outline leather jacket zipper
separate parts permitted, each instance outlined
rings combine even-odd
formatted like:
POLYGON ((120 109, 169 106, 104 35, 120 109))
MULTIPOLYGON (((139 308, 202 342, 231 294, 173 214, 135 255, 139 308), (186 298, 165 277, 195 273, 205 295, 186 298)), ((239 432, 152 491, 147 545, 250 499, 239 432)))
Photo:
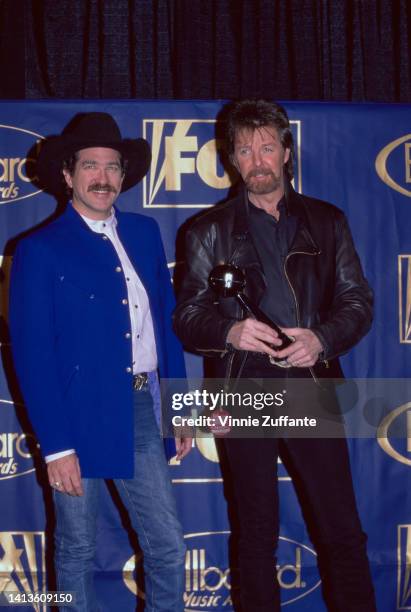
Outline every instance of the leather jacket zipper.
POLYGON ((226 370, 225 380, 225 384, 226 386, 229 380, 230 380, 232 367, 233 362, 235 354, 234 350, 229 357, 229 358, 226 370))
MULTIPOLYGON (((287 264, 288 260, 292 255, 297 254, 309 255, 313 256, 319 254, 319 252, 310 252, 298 251, 294 251, 286 255, 284 266, 284 272, 289 285, 293 295, 294 301, 296 307, 296 311, 297 327, 300 327, 300 316, 299 307, 294 289, 287 273, 287 264)), ((320 384, 314 372, 313 367, 309 367, 310 373, 314 381, 318 384, 320 384)))

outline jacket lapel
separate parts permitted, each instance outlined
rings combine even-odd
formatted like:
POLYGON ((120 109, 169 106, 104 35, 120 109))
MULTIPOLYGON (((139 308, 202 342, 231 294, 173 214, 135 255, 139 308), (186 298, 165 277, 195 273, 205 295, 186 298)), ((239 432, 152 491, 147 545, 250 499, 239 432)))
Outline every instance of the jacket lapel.
POLYGON ((316 243, 309 229, 309 221, 303 201, 300 195, 295 192, 291 185, 288 185, 285 193, 286 199, 286 208, 287 214, 295 216, 298 218, 298 227, 292 245, 290 249, 290 253, 306 253, 314 255, 320 254, 321 250, 316 243))

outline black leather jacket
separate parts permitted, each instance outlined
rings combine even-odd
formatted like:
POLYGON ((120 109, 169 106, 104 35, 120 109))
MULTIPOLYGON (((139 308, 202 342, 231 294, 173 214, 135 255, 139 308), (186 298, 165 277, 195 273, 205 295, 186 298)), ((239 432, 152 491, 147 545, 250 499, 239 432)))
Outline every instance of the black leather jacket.
MULTIPOLYGON (((314 377, 339 377, 343 375, 337 357, 352 348, 369 330, 372 319, 372 292, 363 274, 361 266, 344 213, 333 205, 298 194, 290 186, 286 194, 286 211, 299 218, 299 226, 285 262, 285 274, 290 284, 295 300, 298 326, 311 329, 319 338, 324 348, 321 358, 311 370, 314 377)), ((213 358, 213 375, 218 377, 235 376, 248 353, 227 348, 226 339, 229 330, 235 321, 243 318, 243 313, 235 298, 217 298, 208 285, 209 272, 216 266, 223 263, 231 263, 241 268, 246 276, 246 295, 258 305, 265 289, 264 273, 248 229, 248 199, 245 190, 241 195, 213 208, 190 226, 186 236, 186 270, 174 315, 174 330, 189 351, 213 358)))

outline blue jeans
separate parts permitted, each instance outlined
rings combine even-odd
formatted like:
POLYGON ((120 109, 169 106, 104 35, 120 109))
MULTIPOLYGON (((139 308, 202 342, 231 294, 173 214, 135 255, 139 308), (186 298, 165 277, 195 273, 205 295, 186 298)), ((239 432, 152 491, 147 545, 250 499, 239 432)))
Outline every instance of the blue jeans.
MULTIPOLYGON (((114 479, 117 489, 128 511, 132 525, 137 534, 144 558, 146 612, 183 612, 185 548, 181 526, 176 516, 176 508, 162 442, 154 415, 152 398, 148 391, 135 391, 135 474, 133 479, 114 479)), ((54 490, 54 498, 56 517, 55 544, 55 561, 58 591, 75 591, 77 604, 73 607, 59 610, 86 612, 97 612, 99 608, 93 586, 93 565, 96 541, 96 527, 100 488, 105 482, 100 479, 83 479, 84 496, 71 496, 54 490)))

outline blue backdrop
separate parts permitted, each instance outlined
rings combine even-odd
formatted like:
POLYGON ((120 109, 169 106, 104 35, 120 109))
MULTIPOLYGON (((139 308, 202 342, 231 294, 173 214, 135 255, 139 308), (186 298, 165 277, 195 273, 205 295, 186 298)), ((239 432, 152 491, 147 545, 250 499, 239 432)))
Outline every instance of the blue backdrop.
MULTIPOLYGON (((171 271, 176 263, 176 236, 179 225, 202 209, 226 198, 232 182, 220 163, 219 150, 221 146, 214 120, 222 104, 204 101, 133 102, 133 101, 0 102, 0 240, 2 257, 0 338, 4 364, 0 374, 0 589, 46 590, 46 576, 52 577, 52 541, 46 537, 54 526, 49 491, 44 482, 38 452, 13 382, 7 334, 7 295, 9 271, 16 237, 55 212, 56 200, 36 189, 30 179, 31 162, 27 152, 42 138, 60 132, 75 113, 96 110, 112 113, 125 137, 145 136, 153 149, 153 161, 146 179, 119 199, 118 208, 154 216, 160 225, 171 271)), ((346 375, 359 378, 407 378, 411 363, 411 135, 409 131, 411 105, 298 103, 286 102, 285 106, 292 122, 297 154, 295 189, 336 204, 346 211, 367 276, 376 293, 375 320, 372 331, 344 361, 346 375)), ((379 434, 350 442, 352 466, 360 513, 369 538, 369 553, 380 612, 411 610, 411 401, 388 404, 369 403, 368 410, 379 434), (392 434, 398 424, 405 435, 392 434)), ((192 453, 181 465, 171 460, 170 469, 188 547, 186 562, 186 610, 192 612, 207 609, 230 612, 236 595, 234 574, 229 563, 230 523, 214 440, 198 438, 192 453)), ((315 553, 307 534, 291 482, 281 464, 279 468, 282 518, 278 573, 282 590, 283 607, 291 612, 324 611, 315 553)), ((115 494, 108 490, 102 509, 96 565, 97 587, 103 610, 135 610, 135 593, 142 594, 141 563, 132 534, 125 530, 115 494)), ((201 373, 201 360, 187 355, 188 372, 194 377, 201 373)))

